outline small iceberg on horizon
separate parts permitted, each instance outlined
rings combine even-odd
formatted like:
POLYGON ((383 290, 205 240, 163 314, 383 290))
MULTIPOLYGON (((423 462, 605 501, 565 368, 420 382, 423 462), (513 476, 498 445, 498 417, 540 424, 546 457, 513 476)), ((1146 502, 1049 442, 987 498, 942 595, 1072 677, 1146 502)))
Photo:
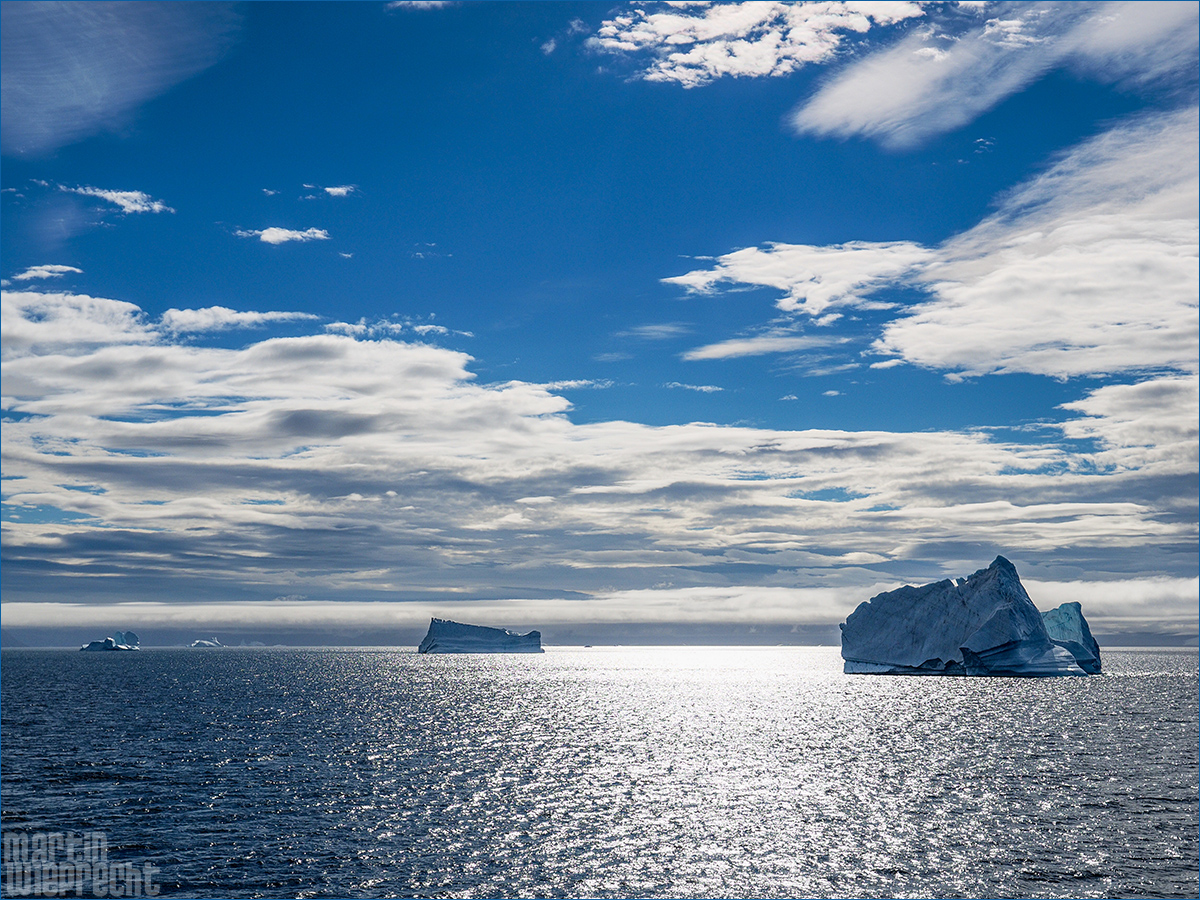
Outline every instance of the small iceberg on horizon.
POLYGON ((96 640, 80 647, 81 651, 95 652, 118 651, 133 651, 140 650, 140 641, 137 634, 131 631, 122 632, 117 630, 112 637, 108 637, 101 640, 96 640))
POLYGON ((193 641, 189 646, 192 648, 219 648, 224 649, 225 645, 220 642, 215 636, 210 639, 198 639, 193 641))
POLYGON ((531 631, 526 634, 518 634, 506 629, 460 623, 432 617, 427 634, 418 647, 418 653, 543 653, 540 631, 531 631))
POLYGON ((941 581, 918 587, 906 586, 878 595, 859 605, 841 626, 845 674, 888 674, 1043 677, 1052 676, 1083 676, 1100 673, 1099 649, 1077 603, 1068 603, 1042 615, 1027 594, 1012 563, 999 555, 991 565, 963 579, 941 581))

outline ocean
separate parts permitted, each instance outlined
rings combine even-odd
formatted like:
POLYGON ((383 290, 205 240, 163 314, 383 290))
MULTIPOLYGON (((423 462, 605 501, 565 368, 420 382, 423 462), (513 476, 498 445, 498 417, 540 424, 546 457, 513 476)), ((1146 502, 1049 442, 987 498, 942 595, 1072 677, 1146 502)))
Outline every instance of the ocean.
POLYGON ((97 876, 111 896, 238 897, 1194 897, 1198 896, 1198 683, 1196 651, 1105 650, 1103 677, 1043 679, 845 676, 836 648, 550 648, 541 656, 421 656, 410 650, 359 649, 143 650, 137 653, 7 650, 0 653, 0 769, 7 896, 33 895, 54 883, 92 896, 97 876))

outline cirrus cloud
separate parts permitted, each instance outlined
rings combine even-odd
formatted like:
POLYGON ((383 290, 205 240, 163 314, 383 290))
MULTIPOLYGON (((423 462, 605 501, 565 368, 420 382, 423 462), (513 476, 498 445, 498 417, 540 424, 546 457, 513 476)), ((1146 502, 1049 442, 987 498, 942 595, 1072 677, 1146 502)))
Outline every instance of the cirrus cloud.
POLYGON ((795 111, 791 122, 799 133, 838 137, 865 136, 897 149, 912 147, 934 135, 959 128, 1053 70, 1064 66, 1105 81, 1121 81, 1137 84, 1165 81, 1194 82, 1197 50, 1197 9, 1195 3, 1019 3, 987 4, 976 17, 944 11, 930 19, 930 26, 849 65, 795 111))
POLYGON ((241 22, 229 3, 217 2, 196 4, 93 2, 85 3, 3 3, 0 93, 4 125, 1 143, 6 154, 43 154, 124 122, 139 105, 215 63, 233 43, 241 22))

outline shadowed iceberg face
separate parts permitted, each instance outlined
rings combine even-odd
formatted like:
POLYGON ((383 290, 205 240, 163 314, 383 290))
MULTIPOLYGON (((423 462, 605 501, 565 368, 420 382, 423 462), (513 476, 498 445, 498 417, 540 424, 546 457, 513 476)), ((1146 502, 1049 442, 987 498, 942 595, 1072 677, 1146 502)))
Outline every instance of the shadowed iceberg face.
POLYGON ((1027 595, 1011 562, 999 555, 990 566, 964 579, 947 580, 918 587, 907 586, 881 594, 859 605, 842 626, 842 652, 845 673, 1026 676, 1088 675, 1071 648, 1050 638, 1042 616, 1027 595))
POLYGON ((539 631, 532 631, 526 634, 517 634, 505 629, 459 623, 432 617, 428 633, 417 648, 419 653, 542 653, 539 631))
POLYGON ((1101 670, 1100 650, 1082 613, 1081 604, 1077 602, 1068 602, 1041 615, 1049 637, 1053 643, 1068 650, 1083 670, 1089 674, 1099 674, 1101 670))

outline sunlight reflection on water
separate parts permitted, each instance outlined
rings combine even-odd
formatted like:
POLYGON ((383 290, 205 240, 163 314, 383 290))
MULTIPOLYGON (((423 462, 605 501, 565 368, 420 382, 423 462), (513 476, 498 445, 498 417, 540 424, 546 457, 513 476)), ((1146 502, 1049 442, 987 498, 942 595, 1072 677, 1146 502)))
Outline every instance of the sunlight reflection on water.
POLYGON ((1086 679, 979 679, 843 676, 836 648, 639 648, 551 649, 542 656, 420 656, 409 651, 160 651, 102 656, 25 651, 3 653, 4 828, 9 829, 107 829, 116 854, 151 860, 163 868, 164 894, 290 896, 1195 896, 1197 885, 1197 654, 1106 652, 1106 676, 1086 679))

